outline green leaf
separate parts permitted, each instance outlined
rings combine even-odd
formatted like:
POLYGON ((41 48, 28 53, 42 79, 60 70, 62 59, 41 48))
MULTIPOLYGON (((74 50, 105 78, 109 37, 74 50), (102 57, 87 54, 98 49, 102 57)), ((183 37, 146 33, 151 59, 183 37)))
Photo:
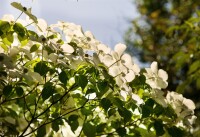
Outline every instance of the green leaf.
POLYGON ((42 91, 42 96, 43 100, 45 100, 49 98, 51 95, 52 97, 55 92, 55 87, 51 85, 53 84, 51 83, 46 83, 44 86, 43 90, 42 91))
POLYGON ((122 116, 123 117, 125 122, 129 122, 130 121, 132 117, 132 113, 128 110, 124 108, 125 109, 120 110, 120 108, 118 111, 121 117, 122 116))
POLYGON ((35 137, 44 137, 46 134, 46 126, 44 126, 40 127, 37 131, 37 136, 35 137))
POLYGON ((25 28, 21 25, 23 24, 17 23, 15 23, 13 27, 14 31, 20 36, 23 37, 25 36, 25 28))
POLYGON ((34 67, 34 72, 36 72, 40 74, 42 76, 46 75, 49 69, 45 62, 41 61, 42 62, 38 62, 34 67))
POLYGON ((26 98, 27 104, 28 106, 35 105, 35 102, 37 95, 36 93, 32 93, 34 94, 29 94, 26 98))
POLYGON ((106 98, 103 98, 100 103, 100 104, 104 109, 106 111, 109 109, 112 104, 110 100, 106 98))
POLYGON ((158 120, 154 122, 154 128, 156 132, 157 137, 158 136, 161 136, 165 133, 162 122, 161 120, 158 120))
POLYGON ((111 98, 112 103, 120 109, 122 110, 123 108, 123 102, 117 97, 113 97, 115 98, 111 98))
POLYGON ((68 77, 65 71, 62 71, 59 75, 59 79, 65 86, 67 84, 68 78, 68 77))
POLYGON ((91 88, 89 89, 87 89, 86 94, 87 95, 93 93, 97 92, 96 91, 95 89, 91 88))
POLYGON ((17 87, 15 88, 16 92, 16 93, 19 97, 23 95, 24 93, 24 91, 22 87, 17 87))
POLYGON ((11 25, 10 24, 9 22, 0 20, 0 32, 1 30, 0 36, 4 33, 5 33, 10 30, 11 25))
POLYGON ((65 123, 61 120, 63 119, 59 119, 57 120, 52 122, 52 129, 56 132, 60 129, 59 125, 63 125, 65 123))
POLYGON ((40 46, 39 44, 34 44, 30 49, 30 53, 37 51, 40 46))
POLYGON ((117 121, 112 121, 111 123, 111 127, 116 129, 120 127, 122 123, 122 121, 116 120, 117 121))
POLYGON ((194 62, 189 66, 189 69, 188 74, 190 74, 196 71, 200 68, 200 61, 198 60, 194 62))
POLYGON ((88 83, 88 80, 86 76, 83 75, 79 75, 75 77, 75 81, 82 89, 83 90, 84 90, 88 83))
POLYGON ((114 108, 112 108, 108 110, 108 115, 109 117, 115 114, 116 113, 116 109, 114 108))
POLYGON ((11 94, 12 90, 12 85, 6 85, 3 89, 3 95, 5 95, 7 97, 11 94))
POLYGON ((105 123, 102 123, 98 125, 97 124, 96 131, 98 133, 104 132, 104 128, 105 129, 107 124, 105 123))
POLYGON ((68 124, 70 125, 71 129, 73 132, 78 128, 79 124, 78 119, 78 115, 70 115, 68 119, 68 124))
POLYGON ((28 10, 27 8, 22 6, 21 3, 16 2, 12 2, 11 5, 17 9, 23 12, 28 16, 29 16, 30 20, 31 18, 36 24, 38 22, 36 17, 33 15, 32 15, 30 7, 28 10))
POLYGON ((142 110, 142 118, 145 118, 149 116, 153 111, 154 101, 152 99, 148 99, 145 103, 145 104, 141 106, 142 110))
POLYGON ((174 126, 172 127, 167 129, 168 133, 172 136, 170 137, 180 137, 184 136, 184 131, 179 128, 178 128, 174 126))
POLYGON ((95 137, 96 132, 96 128, 95 125, 90 124, 92 123, 87 122, 85 124, 84 122, 83 129, 83 133, 88 137, 95 137))
POLYGON ((126 134, 126 129, 122 127, 119 128, 115 131, 120 135, 118 136, 124 137, 126 134))
POLYGON ((92 110, 90 109, 92 108, 90 108, 86 107, 88 108, 83 108, 81 109, 81 113, 86 116, 93 114, 92 110))
POLYGON ((52 122, 52 127, 53 131, 58 132, 59 128, 59 124, 55 121, 52 122))
POLYGON ((3 43, 6 45, 11 45, 13 42, 13 32, 6 32, 8 33, 4 34, 1 36, 3 40, 3 43))
POLYGON ((108 90, 109 88, 108 84, 109 85, 107 81, 100 81, 97 83, 97 87, 99 91, 98 93, 97 91, 97 95, 100 99, 108 90))
POLYGON ((168 107, 164 109, 164 115, 165 115, 170 118, 174 118, 173 119, 177 118, 177 116, 173 108, 172 107, 168 107))

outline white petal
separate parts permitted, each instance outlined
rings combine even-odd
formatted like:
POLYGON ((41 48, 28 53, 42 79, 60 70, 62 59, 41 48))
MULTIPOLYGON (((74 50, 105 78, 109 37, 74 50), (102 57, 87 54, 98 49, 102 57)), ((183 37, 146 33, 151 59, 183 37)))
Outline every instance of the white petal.
POLYGON ((116 45, 114 49, 114 51, 118 53, 119 56, 121 56, 126 49, 126 45, 120 43, 116 45))
POLYGON ((114 77, 120 74, 121 72, 121 71, 118 66, 113 66, 109 68, 109 72, 108 73, 112 76, 114 77))
POLYGON ((101 44, 97 45, 97 47, 98 51, 103 52, 106 54, 110 53, 111 49, 105 45, 104 44, 101 44))
POLYGON ((45 32, 47 29, 47 24, 45 20, 43 19, 38 19, 37 22, 38 20, 38 24, 37 24, 39 28, 39 31, 45 32))
POLYGON ((63 44, 61 47, 62 50, 63 48, 63 52, 69 53, 73 53, 74 52, 74 48, 68 44, 63 44))
POLYGON ((193 101, 189 99, 184 98, 183 103, 186 107, 187 106, 188 109, 193 110, 195 109, 195 105, 193 101))
POLYGON ((120 93, 124 100, 128 99, 127 98, 127 93, 124 91, 120 91, 120 93))
POLYGON ((135 75, 133 71, 128 71, 130 72, 126 74, 125 79, 128 81, 126 82, 131 82, 135 77, 135 75))
POLYGON ((103 56, 102 58, 100 58, 103 63, 108 67, 110 67, 115 61, 112 56, 108 55, 103 56))
POLYGON ((157 78, 155 81, 156 84, 158 88, 162 88, 163 89, 167 88, 168 84, 167 82, 162 80, 161 78, 157 78))
POLYGON ((153 61, 155 62, 152 62, 151 67, 152 72, 156 74, 157 74, 158 70, 158 66, 157 62, 153 61))
POLYGON ((136 104, 139 105, 144 103, 144 101, 136 94, 132 94, 132 98, 135 102, 136 100, 136 104))
POLYGON ((158 74, 159 78, 160 76, 165 82, 168 78, 168 74, 166 73, 167 72, 161 69, 159 69, 158 74))
POLYGON ((193 115, 194 116, 187 116, 186 118, 188 126, 189 125, 190 125, 194 124, 197 118, 197 117, 193 115))
POLYGON ((90 38, 93 39, 94 39, 94 38, 93 34, 89 31, 85 31, 84 34, 85 36, 90 38))
POLYGON ((129 54, 125 54, 123 55, 122 55, 121 59, 123 64, 127 67, 130 68, 133 64, 132 58, 129 54))
POLYGON ((20 46, 21 44, 18 38, 18 37, 17 33, 13 33, 13 37, 14 39, 12 44, 10 45, 13 46, 20 46))
POLYGON ((132 70, 137 74, 139 74, 140 70, 139 66, 136 64, 135 64, 132 66, 132 70))

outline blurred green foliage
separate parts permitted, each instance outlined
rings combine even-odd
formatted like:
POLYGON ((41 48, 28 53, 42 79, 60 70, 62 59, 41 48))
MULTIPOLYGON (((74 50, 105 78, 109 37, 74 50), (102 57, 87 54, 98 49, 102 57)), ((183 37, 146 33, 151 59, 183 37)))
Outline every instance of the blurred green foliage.
MULTIPOLYGON (((129 52, 130 52, 139 57, 140 61, 144 63, 148 63, 155 60, 159 63, 161 68, 164 68, 167 72, 169 76, 169 84, 168 89, 176 91, 191 99, 196 102, 196 112, 197 116, 200 116, 200 74, 200 32, 200 0, 136 0, 135 3, 137 7, 140 14, 140 17, 132 21, 132 26, 127 32, 125 36, 125 40, 129 48, 129 52)), ((200 133, 196 133, 195 132, 196 136, 200 136, 200 133)), ((197 124, 200 122, 196 122, 197 124)))

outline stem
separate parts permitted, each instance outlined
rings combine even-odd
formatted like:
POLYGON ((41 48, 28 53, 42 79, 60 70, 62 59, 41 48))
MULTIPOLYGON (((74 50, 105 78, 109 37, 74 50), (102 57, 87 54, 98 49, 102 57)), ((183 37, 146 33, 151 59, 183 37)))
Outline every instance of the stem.
POLYGON ((19 16, 17 18, 14 23, 15 24, 19 18, 20 18, 23 13, 22 11, 19 16))
MULTIPOLYGON (((35 112, 33 116, 32 114, 32 118, 31 120, 23 132, 19 137, 26 136, 34 132, 40 128, 41 127, 47 124, 51 123, 56 120, 63 117, 63 116, 75 111, 83 107, 82 105, 81 107, 74 110, 70 111, 67 113, 58 117, 51 121, 43 124, 39 126, 39 127, 24 135, 24 134, 30 126, 31 123, 38 118, 44 114, 54 105, 63 99, 75 86, 78 86, 75 84, 74 83, 62 97, 56 101, 51 103, 51 105, 45 109, 45 110, 35 117, 35 112)), ((87 103, 82 104, 84 105, 87 103)))

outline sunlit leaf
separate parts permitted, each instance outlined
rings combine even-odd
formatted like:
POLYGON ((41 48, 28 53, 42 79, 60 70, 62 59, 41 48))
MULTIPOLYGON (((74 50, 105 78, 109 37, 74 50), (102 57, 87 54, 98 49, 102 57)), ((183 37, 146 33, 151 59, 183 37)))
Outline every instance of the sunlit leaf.
POLYGON ((39 44, 34 44, 30 49, 30 51, 31 53, 37 51, 40 46, 39 44))

